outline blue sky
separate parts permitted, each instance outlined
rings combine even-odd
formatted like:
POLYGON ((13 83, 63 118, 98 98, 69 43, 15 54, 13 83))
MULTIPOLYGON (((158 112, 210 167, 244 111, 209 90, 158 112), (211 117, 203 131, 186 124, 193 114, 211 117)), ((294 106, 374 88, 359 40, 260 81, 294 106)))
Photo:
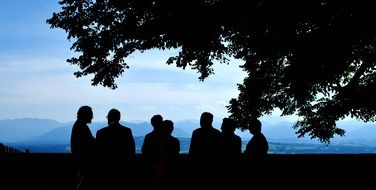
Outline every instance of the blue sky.
POLYGON ((0 80, 0 119, 9 119, 29 117, 34 118, 47 118, 62 122, 75 120, 77 109, 82 105, 90 105, 94 112, 94 121, 104 121, 109 108, 118 108, 122 113, 122 119, 129 121, 148 121, 152 115, 158 113, 171 120, 199 119, 200 114, 204 111, 211 111, 218 120, 229 115, 225 107, 231 98, 236 98, 238 93, 236 83, 242 83, 245 73, 238 67, 242 61, 233 60, 229 65, 218 64, 214 68, 216 73, 203 82, 198 81, 198 73, 189 69, 185 70, 164 64, 168 57, 176 55, 177 50, 161 51, 153 50, 142 54, 136 53, 127 59, 130 69, 125 71, 122 77, 117 79, 118 89, 113 90, 99 86, 91 86, 90 82, 91 76, 77 78, 72 74, 80 68, 67 64, 66 59, 72 57, 74 52, 70 50, 71 43, 66 38, 66 33, 60 29, 51 29, 45 20, 51 17, 52 13, 61 10, 57 0, 5 0, 0 2, 0 80))

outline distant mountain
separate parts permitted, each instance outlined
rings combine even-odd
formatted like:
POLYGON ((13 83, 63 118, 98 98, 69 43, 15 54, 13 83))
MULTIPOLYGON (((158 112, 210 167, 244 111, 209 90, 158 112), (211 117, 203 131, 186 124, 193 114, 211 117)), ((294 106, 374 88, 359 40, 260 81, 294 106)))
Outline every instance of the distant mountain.
MULTIPOLYGON (((45 133, 28 138, 18 142, 18 143, 31 144, 64 144, 69 143, 73 123, 71 124, 62 126, 51 130, 45 133)), ((138 123, 137 124, 125 122, 120 122, 125 126, 129 127, 132 131, 134 137, 143 137, 153 129, 150 124, 146 122, 138 123)), ((96 131, 108 125, 104 122, 100 122, 96 123, 92 123, 88 125, 94 137, 96 135, 96 131)), ((174 128, 173 135, 177 137, 190 137, 190 134, 179 128, 174 128)), ((16 141, 11 141, 14 142, 16 141)))
POLYGON ((336 143, 351 143, 355 142, 360 143, 365 145, 369 145, 376 146, 376 124, 374 123, 366 123, 360 122, 354 123, 356 122, 349 122, 343 123, 337 126, 346 130, 345 136, 341 137, 338 137, 334 138, 333 142, 336 143))
MULTIPOLYGON (((268 140, 276 142, 282 142, 299 143, 297 142, 306 143, 319 143, 317 139, 312 139, 307 135, 302 138, 298 138, 298 135, 296 133, 297 129, 293 129, 294 122, 286 120, 279 118, 274 117, 272 118, 261 118, 262 126, 262 131, 268 140)), ((346 120, 342 121, 338 121, 336 126, 345 130, 345 136, 342 137, 336 136, 331 141, 335 143, 350 142, 364 143, 365 144, 376 145, 376 123, 365 123, 360 121, 354 120, 346 120)), ((248 139, 252 137, 248 131, 241 132, 243 133, 238 132, 242 138, 248 138, 248 139)))
MULTIPOLYGON (((319 143, 316 139, 312 141, 309 137, 301 138, 297 138, 295 131, 292 127, 294 123, 290 121, 279 118, 273 120, 273 118, 262 118, 263 131, 269 142, 271 153, 285 153, 289 154, 300 153, 376 153, 376 125, 373 123, 365 123, 351 120, 338 122, 337 126, 346 130, 346 135, 343 137, 335 137, 329 146, 319 143)), ((73 122, 61 123, 47 119, 27 119, 4 120, 0 120, 0 141, 20 149, 28 149, 32 152, 70 152, 69 141, 73 122)), ((173 135, 180 138, 181 144, 181 152, 186 154, 189 148, 190 138, 193 130, 199 127, 199 121, 195 120, 187 120, 175 122, 175 128, 173 135)), ((148 133, 152 130, 152 126, 147 122, 132 123, 126 122, 120 122, 131 129, 135 138, 137 152, 140 153, 144 135, 148 133)), ((95 122, 88 125, 94 136, 98 129, 107 126, 107 122, 95 122)), ((238 129, 236 134, 240 135, 243 141, 243 149, 252 136, 248 131, 240 132, 238 129)), ((213 127, 220 129, 221 121, 213 121, 213 127)))
MULTIPOLYGON (((54 144, 67 143, 69 142, 71 130, 73 122, 63 123, 48 119, 36 119, 24 118, 26 119, 4 120, 0 120, 0 142, 9 143, 15 143, 54 144)), ((260 119, 263 125, 262 130, 268 140, 275 142, 288 142, 295 143, 299 142, 318 143, 316 139, 312 140, 307 136, 304 138, 297 138, 296 130, 292 128, 294 122, 278 117, 264 117, 260 119)), ((361 142, 365 144, 376 144, 376 124, 372 123, 365 123, 353 120, 348 120, 346 121, 338 121, 337 126, 346 130, 346 133, 344 137, 335 137, 332 142, 342 143, 352 141, 361 142)), ((178 121, 174 123, 175 128, 173 132, 173 135, 180 138, 190 138, 193 130, 199 127, 199 120, 186 120, 184 121, 178 121)), ((124 125, 132 129, 133 135, 136 137, 142 137, 151 131, 152 127, 149 122, 141 122, 137 123, 121 122, 124 125)), ((94 136, 99 129, 108 125, 105 121, 88 124, 94 136)), ((245 141, 249 140, 253 136, 247 131, 242 132, 237 130, 237 134, 245 141)), ((221 120, 217 120, 212 123, 215 128, 220 129, 221 120)))
POLYGON ((64 126, 57 128, 43 134, 32 137, 23 141, 18 142, 20 143, 29 144, 68 144, 70 141, 70 135, 72 126, 64 126))
MULTIPOLYGON (((148 133, 152 131, 152 127, 150 123, 146 122, 137 123, 121 122, 124 125, 128 127, 132 130, 133 136, 138 136, 136 137, 144 136, 148 133)), ((178 123, 173 125, 175 126, 174 128, 173 135, 177 137, 190 137, 190 133, 187 132, 182 129, 176 126, 180 124, 178 123)))
POLYGON ((176 129, 186 132, 176 137, 188 137, 190 138, 192 133, 194 129, 198 128, 200 125, 199 126, 199 121, 195 120, 185 120, 181 121, 175 122, 174 123, 175 130, 176 129))
POLYGON ((345 136, 344 138, 356 139, 360 138, 367 139, 376 139, 376 124, 374 123, 369 123, 350 121, 345 121, 347 122, 342 122, 338 124, 338 127, 342 128, 346 130, 345 136))
POLYGON ((18 119, 0 120, 0 142, 13 142, 22 141, 38 135, 41 135, 49 131, 53 130, 57 128, 65 125, 64 123, 60 123, 56 121, 48 119, 21 118, 23 119, 18 119))
POLYGON ((282 121, 277 123, 272 123, 268 125, 263 125, 263 126, 262 130, 265 136, 270 139, 297 139, 297 134, 295 134, 295 129, 292 128, 292 127, 294 123, 286 121, 282 121))

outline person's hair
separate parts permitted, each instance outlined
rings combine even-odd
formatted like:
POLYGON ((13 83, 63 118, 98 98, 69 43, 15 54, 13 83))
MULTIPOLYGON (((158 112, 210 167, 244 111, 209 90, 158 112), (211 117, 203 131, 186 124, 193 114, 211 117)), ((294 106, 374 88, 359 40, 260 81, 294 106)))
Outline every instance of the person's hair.
POLYGON ((120 111, 116 109, 111 109, 108 113, 107 118, 108 116, 108 120, 113 121, 120 121, 121 115, 120 111))
POLYGON ((222 124, 222 128, 225 130, 228 130, 234 132, 236 128, 236 125, 234 120, 230 118, 223 118, 222 124))
POLYGON ((92 110, 90 106, 82 106, 78 109, 77 114, 77 119, 89 119, 87 118, 91 117, 92 113, 92 110))
POLYGON ((255 130, 256 131, 261 132, 261 128, 262 124, 261 124, 260 120, 256 119, 258 118, 253 118, 252 120, 251 118, 251 123, 249 127, 255 130))
POLYGON ((211 125, 213 121, 213 114, 209 112, 204 112, 201 114, 200 123, 201 127, 207 127, 211 126, 211 125))
POLYGON ((161 115, 157 114, 153 116, 152 116, 151 120, 151 124, 154 128, 157 127, 162 124, 163 120, 163 117, 161 115))
POLYGON ((171 134, 173 132, 174 128, 174 123, 170 120, 164 120, 163 123, 165 130, 167 134, 171 134))

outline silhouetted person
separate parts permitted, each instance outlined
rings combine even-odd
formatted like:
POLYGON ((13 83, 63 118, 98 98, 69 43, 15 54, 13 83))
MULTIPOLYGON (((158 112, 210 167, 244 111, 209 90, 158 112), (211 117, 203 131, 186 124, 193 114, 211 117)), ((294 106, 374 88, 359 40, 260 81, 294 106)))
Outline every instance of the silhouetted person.
POLYGON ((241 156, 241 152, 242 142, 240 137, 234 133, 236 128, 236 124, 234 120, 230 118, 223 118, 222 125, 221 124, 222 140, 222 146, 221 151, 222 149, 221 165, 223 169, 221 179, 222 177, 223 182, 231 182, 232 180, 237 179, 238 174, 236 169, 241 166, 237 164, 239 164, 241 156))
MULTIPOLYGON (((174 177, 175 171, 180 150, 180 141, 176 138, 171 135, 174 129, 173 122, 170 120, 164 120, 161 126, 157 127, 158 128, 155 132, 155 136, 151 136, 149 139, 151 144, 150 149, 143 149, 143 155, 145 156, 145 160, 147 164, 147 171, 149 172, 148 176, 151 180, 152 184, 159 188, 160 187, 169 187, 170 183, 174 183, 175 178, 174 177)), ((145 141, 146 145, 149 141, 145 141)), ((159 119, 159 116, 155 117, 159 119)), ((160 121, 157 119, 157 123, 160 121)), ((154 119, 153 121, 155 126, 154 119)))
POLYGON ((132 133, 131 129, 120 124, 120 120, 121 116, 120 112, 116 109, 111 109, 108 113, 107 118, 108 122, 108 126, 101 129, 97 131, 96 136, 96 150, 100 160, 99 172, 100 179, 98 179, 100 185, 106 189, 121 189, 124 185, 129 185, 130 179, 129 179, 132 174, 131 165, 130 165, 133 160, 135 153, 135 142, 132 133))
POLYGON ((220 165, 218 165, 221 158, 221 144, 222 146, 221 137, 221 132, 217 129, 213 128, 212 124, 213 120, 213 114, 207 112, 201 113, 200 124, 201 127, 196 129, 193 131, 189 149, 189 154, 192 160, 194 165, 192 169, 194 169, 193 173, 197 176, 197 180, 205 180, 197 183, 206 182, 205 179, 215 178, 215 175, 220 174, 216 171, 219 170, 220 165))
POLYGON ((239 159, 241 152, 242 142, 240 137, 234 133, 236 128, 236 124, 234 120, 230 118, 224 118, 221 126, 222 136, 222 143, 223 141, 222 149, 222 153, 225 158, 232 159, 239 159))
POLYGON ((264 135, 262 134, 261 129, 262 124, 261 123, 258 119, 253 119, 250 124, 249 129, 250 132, 253 136, 246 146, 246 149, 244 153, 246 160, 265 160, 267 156, 268 149, 269 149, 267 140, 266 139, 264 135))
POLYGON ((150 121, 153 128, 153 130, 149 133, 145 135, 144 141, 141 150, 145 163, 144 167, 145 167, 146 174, 147 180, 151 180, 154 182, 158 181, 158 178, 160 170, 160 163, 159 163, 161 155, 161 150, 163 147, 163 140, 165 132, 162 128, 163 126, 163 118, 161 115, 157 114, 158 115, 153 115, 150 121))
POLYGON ((174 123, 170 120, 165 120, 163 121, 162 132, 162 143, 160 148, 159 157, 159 161, 160 165, 159 170, 160 171, 158 177, 163 185, 169 185, 169 184, 174 182, 175 178, 174 177, 177 171, 176 172, 177 167, 180 149, 180 142, 176 137, 172 136, 172 133, 174 129, 174 123))
POLYGON ((173 158, 174 159, 179 156, 180 148, 180 142, 176 137, 172 136, 172 133, 174 129, 174 123, 170 120, 164 120, 163 123, 163 130, 167 137, 168 141, 168 153, 169 157, 173 158))
POLYGON ((210 159, 214 158, 220 154, 221 144, 221 132, 217 129, 213 128, 212 124, 213 120, 213 116, 212 114, 208 112, 204 112, 201 116, 200 121, 200 125, 201 127, 196 129, 193 131, 189 149, 189 154, 194 158, 206 159, 210 159))
POLYGON ((71 137, 70 142, 72 155, 77 171, 76 185, 76 189, 82 190, 85 189, 91 189, 92 175, 91 165, 93 161, 94 157, 94 152, 95 140, 87 124, 92 122, 93 117, 93 113, 91 107, 87 106, 83 106, 78 109, 77 115, 77 119, 74 124, 72 128, 71 137))
POLYGON ((157 115, 152 116, 151 120, 151 124, 153 128, 153 130, 149 133, 145 135, 143 144, 141 150, 142 154, 146 157, 148 157, 149 154, 155 155, 155 145, 154 143, 156 138, 158 138, 162 132, 163 118, 161 115, 157 114, 157 115))

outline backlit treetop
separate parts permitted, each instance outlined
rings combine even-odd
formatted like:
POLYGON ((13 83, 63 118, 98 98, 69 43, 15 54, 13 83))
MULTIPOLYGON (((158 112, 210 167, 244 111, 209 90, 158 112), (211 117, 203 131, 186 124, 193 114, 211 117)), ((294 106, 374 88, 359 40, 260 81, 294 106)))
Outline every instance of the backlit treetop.
POLYGON ((376 120, 376 45, 376 8, 371 2, 331 0, 297 1, 263 0, 246 1, 225 0, 61 0, 62 10, 47 20, 51 27, 64 29, 73 43, 71 49, 79 53, 77 57, 69 58, 68 62, 79 66, 81 70, 74 73, 77 77, 93 74, 92 85, 102 85, 113 89, 117 88, 115 80, 128 68, 125 58, 134 52, 152 49, 179 49, 179 54, 165 61, 182 68, 190 67, 200 74, 199 79, 203 80, 213 73, 212 64, 229 63, 229 57, 234 57, 245 62, 241 67, 249 74, 239 86, 240 96, 231 100, 228 108, 232 118, 236 119, 241 129, 247 128, 252 118, 271 113, 276 108, 282 109, 282 115, 297 114, 300 118, 295 127, 299 136, 308 135, 312 138, 317 138, 322 142, 329 142, 333 135, 343 135, 344 131, 336 127, 336 121, 348 116, 368 122, 376 120))

